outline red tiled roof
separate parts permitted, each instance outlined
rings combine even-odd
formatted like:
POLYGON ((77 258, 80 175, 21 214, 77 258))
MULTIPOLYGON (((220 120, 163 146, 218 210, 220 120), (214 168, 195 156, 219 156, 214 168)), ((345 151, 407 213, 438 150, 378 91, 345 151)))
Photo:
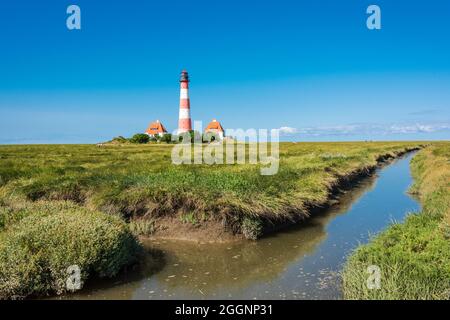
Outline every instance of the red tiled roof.
POLYGON ((167 133, 167 131, 163 125, 159 120, 156 121, 150 124, 148 128, 145 132, 150 135, 155 135, 161 133, 167 133))
POLYGON ((224 130, 220 123, 216 120, 215 119, 211 122, 210 122, 208 126, 206 127, 205 132, 213 131, 218 132, 224 132, 224 130))

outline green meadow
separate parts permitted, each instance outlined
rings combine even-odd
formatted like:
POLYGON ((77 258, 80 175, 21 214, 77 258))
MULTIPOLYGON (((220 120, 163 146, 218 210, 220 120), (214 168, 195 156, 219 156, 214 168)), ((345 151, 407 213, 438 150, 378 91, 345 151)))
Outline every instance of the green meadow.
MULTIPOLYGON (((94 277, 111 277, 139 259, 140 246, 138 236, 151 236, 158 233, 161 221, 169 218, 191 228, 200 228, 211 223, 219 225, 229 234, 242 235, 249 239, 257 239, 274 225, 297 222, 308 217, 311 210, 327 206, 338 193, 339 188, 348 186, 374 169, 381 162, 424 144, 415 142, 351 142, 345 143, 280 143, 280 170, 273 176, 260 175, 261 165, 244 164, 224 165, 173 165, 171 159, 172 145, 150 143, 144 145, 122 144, 98 146, 92 145, 44 145, 0 146, 0 298, 28 297, 66 292, 67 268, 72 265, 80 266, 82 283, 94 277)), ((428 159, 430 151, 421 155, 415 162, 415 176, 420 180, 421 161, 428 159)), ((434 147, 432 152, 443 152, 434 147)))
POLYGON ((383 232, 375 237, 367 244, 359 247, 349 258, 343 272, 343 280, 344 298, 349 299, 414 299, 450 299, 450 143, 437 143, 425 149, 413 158, 411 168, 415 183, 411 188, 410 192, 419 198, 422 205, 422 211, 410 214, 404 223, 396 223, 390 226, 383 232), (369 289, 366 284, 369 276, 366 269, 372 265, 377 266, 380 271, 380 285, 378 289, 369 289))

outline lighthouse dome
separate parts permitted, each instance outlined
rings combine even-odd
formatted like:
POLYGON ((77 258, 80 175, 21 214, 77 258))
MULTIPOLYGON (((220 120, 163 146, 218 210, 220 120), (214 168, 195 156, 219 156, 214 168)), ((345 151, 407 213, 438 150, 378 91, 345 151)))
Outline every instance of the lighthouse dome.
POLYGON ((189 76, 187 71, 186 70, 182 70, 180 78, 180 82, 188 82, 189 80, 189 76))

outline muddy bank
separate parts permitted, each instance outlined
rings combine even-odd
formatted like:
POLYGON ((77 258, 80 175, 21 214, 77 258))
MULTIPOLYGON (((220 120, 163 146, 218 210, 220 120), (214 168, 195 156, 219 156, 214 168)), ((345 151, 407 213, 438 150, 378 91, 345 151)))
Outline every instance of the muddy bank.
POLYGON ((148 237, 139 237, 143 240, 178 240, 203 243, 223 243, 243 240, 246 238, 241 234, 235 234, 227 230, 223 223, 219 221, 210 220, 197 224, 186 223, 175 217, 164 217, 159 219, 155 222, 157 229, 155 233, 148 237))
POLYGON ((339 198, 339 203, 320 213, 311 215, 310 219, 286 229, 266 236, 257 241, 236 241, 224 243, 210 243, 170 240, 142 240, 146 254, 141 263, 131 270, 108 282, 93 282, 83 291, 61 299, 249 299, 341 299, 342 295, 339 276, 342 265, 355 247, 370 240, 371 235, 376 234, 386 228, 393 220, 402 221, 407 213, 419 211, 419 204, 405 192, 412 182, 409 166, 413 154, 409 154, 356 184, 349 192, 342 193, 339 198))
MULTIPOLYGON (((403 151, 387 153, 377 157, 375 165, 362 167, 346 175, 337 176, 333 184, 329 187, 327 200, 319 203, 304 203, 304 209, 300 212, 294 212, 292 216, 288 219, 269 219, 261 220, 262 228, 258 238, 292 226, 300 223, 312 216, 321 213, 340 202, 340 197, 354 188, 363 180, 371 176, 379 169, 389 164, 396 159, 400 158, 412 152, 417 151, 427 146, 421 145, 422 146, 411 148, 407 148, 403 151)), ((203 243, 218 243, 227 242, 240 241, 250 238, 241 232, 234 230, 227 225, 226 221, 209 220, 194 224, 182 222, 179 218, 173 217, 162 217, 155 221, 156 230, 150 237, 140 237, 144 240, 179 240, 203 243)))

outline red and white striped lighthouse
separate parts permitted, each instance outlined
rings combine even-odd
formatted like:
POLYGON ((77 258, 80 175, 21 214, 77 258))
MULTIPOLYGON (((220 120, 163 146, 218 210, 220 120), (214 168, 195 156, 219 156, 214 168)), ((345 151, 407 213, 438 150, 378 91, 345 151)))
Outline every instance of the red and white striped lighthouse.
POLYGON ((189 77, 187 71, 183 70, 181 74, 180 81, 180 104, 179 119, 179 123, 178 134, 188 132, 192 130, 192 125, 190 113, 190 103, 188 89, 189 91, 189 77))

